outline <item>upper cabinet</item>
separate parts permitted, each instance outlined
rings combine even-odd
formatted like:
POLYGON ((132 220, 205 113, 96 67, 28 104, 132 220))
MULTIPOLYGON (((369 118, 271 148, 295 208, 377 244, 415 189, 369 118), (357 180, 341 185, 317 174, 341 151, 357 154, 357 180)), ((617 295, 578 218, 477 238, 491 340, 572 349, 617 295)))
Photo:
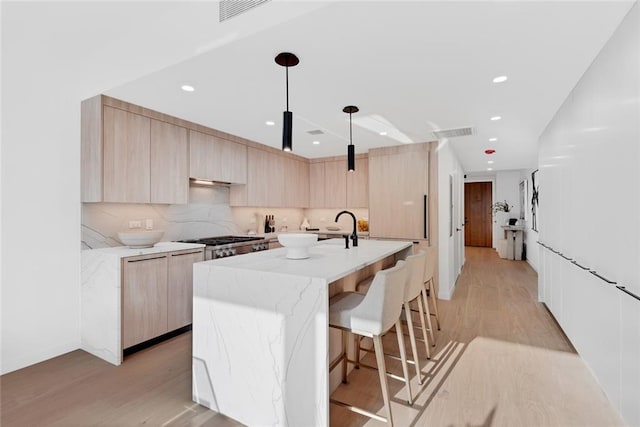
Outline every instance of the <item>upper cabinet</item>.
POLYGON ((309 166, 310 170, 309 177, 310 194, 309 207, 314 208, 366 208, 368 204, 368 161, 366 155, 359 155, 356 159, 356 170, 352 172, 347 171, 347 162, 346 157, 340 157, 312 160, 309 166))
POLYGON ((152 203, 183 204, 188 201, 188 147, 187 132, 185 128, 157 120, 111 105, 104 105, 105 97, 99 96, 82 102, 81 164, 82 172, 82 202, 152 203))
POLYGON ((189 176, 193 178, 237 184, 247 184, 247 148, 245 145, 226 140, 218 137, 192 130, 189 130, 189 136, 190 151, 189 158, 189 176))
POLYGON ((369 151, 369 226, 370 236, 378 238, 429 239, 429 143, 424 143, 373 149, 369 151))
POLYGON ((230 194, 230 206, 296 207, 300 208, 308 206, 309 182, 309 169, 306 160, 272 151, 253 147, 247 147, 247 184, 243 186, 232 186, 230 194))
POLYGON ((368 157, 356 157, 355 164, 355 171, 347 173, 346 192, 346 204, 347 208, 366 208, 369 204, 369 191, 368 187, 369 183, 369 176, 368 157))

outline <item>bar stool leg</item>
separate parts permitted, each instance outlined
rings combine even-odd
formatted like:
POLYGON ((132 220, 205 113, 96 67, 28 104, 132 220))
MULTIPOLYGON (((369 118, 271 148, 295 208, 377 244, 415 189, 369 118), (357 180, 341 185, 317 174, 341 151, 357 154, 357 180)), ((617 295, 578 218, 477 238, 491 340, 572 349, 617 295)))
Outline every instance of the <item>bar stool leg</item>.
POLYGON ((423 336, 423 339, 425 343, 426 352, 428 360, 429 359, 431 359, 431 356, 429 344, 427 337, 427 329, 425 323, 425 315, 423 309, 423 305, 422 303, 423 299, 421 295, 417 300, 418 308, 421 324, 423 336))
POLYGON ((437 297, 435 294, 435 290, 433 284, 433 278, 431 278, 430 281, 430 290, 431 290, 430 294, 433 304, 434 309, 434 313, 436 320, 437 330, 441 330, 439 319, 439 316, 437 304, 437 297))
POLYGON ((347 378, 347 369, 348 361, 347 363, 348 357, 347 348, 348 332, 344 330, 342 330, 342 381, 343 385, 348 383, 347 378))
POLYGON ((426 291, 427 290, 423 287, 422 291, 421 291, 425 308, 425 315, 429 332, 429 333, 431 340, 432 346, 435 347, 435 341, 433 333, 433 328, 431 320, 431 315, 429 310, 428 297, 426 291))
POLYGON ((413 325, 413 321, 409 302, 405 302, 403 305, 407 322, 412 353, 419 384, 422 385, 422 378, 421 371, 417 349, 416 344, 415 334, 413 325))
POLYGON ((355 351, 355 369, 359 369, 360 367, 361 347, 361 340, 362 338, 358 335, 354 334, 355 342, 355 347, 354 345, 355 351))
POLYGON ((380 336, 374 336, 373 341, 377 363, 384 404, 387 415, 387 424, 391 427, 393 427, 392 412, 391 412, 387 377, 386 374, 386 368, 382 343, 382 340, 380 336))
POLYGON ((413 401, 408 372, 406 353, 404 340, 404 336, 402 331, 401 322, 399 318, 395 325, 397 338, 400 351, 402 365, 403 371, 404 376, 407 387, 408 399, 408 404, 413 406, 413 401))

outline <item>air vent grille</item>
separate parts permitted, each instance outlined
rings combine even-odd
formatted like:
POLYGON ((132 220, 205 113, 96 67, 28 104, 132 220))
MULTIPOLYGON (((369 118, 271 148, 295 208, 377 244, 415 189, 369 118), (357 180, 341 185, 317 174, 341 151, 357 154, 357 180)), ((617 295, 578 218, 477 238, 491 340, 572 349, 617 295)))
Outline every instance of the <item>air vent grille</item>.
POLYGON ((316 130, 312 130, 306 132, 309 134, 314 135, 321 135, 325 133, 321 130, 317 129, 316 130))
POLYGON ((438 139, 451 138, 456 137, 467 136, 475 134, 475 129, 472 127, 465 127, 461 128, 442 130, 436 130, 432 132, 434 136, 438 139))
POLYGON ((219 0, 219 22, 222 22, 226 20, 234 17, 247 11, 264 3, 265 3, 271 0, 219 0))

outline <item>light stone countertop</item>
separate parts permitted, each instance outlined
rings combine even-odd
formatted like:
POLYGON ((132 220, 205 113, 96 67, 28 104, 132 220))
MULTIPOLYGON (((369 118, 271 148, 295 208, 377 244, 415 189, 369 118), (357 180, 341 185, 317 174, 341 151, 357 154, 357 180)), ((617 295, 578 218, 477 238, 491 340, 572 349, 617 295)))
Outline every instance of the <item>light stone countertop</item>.
POLYGON ((160 242, 149 248, 139 248, 137 249, 126 246, 92 249, 85 249, 81 252, 86 252, 98 255, 115 256, 120 258, 145 255, 183 250, 198 249, 206 246, 202 244, 185 243, 171 242, 160 242))
POLYGON ((304 277, 324 279, 329 283, 396 253, 412 246, 412 241, 360 240, 358 247, 353 247, 350 240, 350 249, 344 249, 344 239, 332 239, 319 242, 309 249, 309 258, 292 260, 286 258, 287 248, 281 248, 251 253, 242 256, 230 257, 207 261, 201 264, 207 267, 227 267, 235 269, 251 270, 304 277))

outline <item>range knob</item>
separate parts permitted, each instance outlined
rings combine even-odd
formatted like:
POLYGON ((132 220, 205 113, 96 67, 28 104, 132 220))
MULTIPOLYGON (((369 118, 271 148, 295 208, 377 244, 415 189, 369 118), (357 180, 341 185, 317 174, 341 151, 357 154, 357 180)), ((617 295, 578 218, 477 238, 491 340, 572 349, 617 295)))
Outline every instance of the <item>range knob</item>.
POLYGON ((216 250, 215 253, 215 257, 217 258, 225 256, 223 255, 223 251, 221 250, 216 250))
POLYGON ((236 254, 236 249, 234 248, 232 248, 228 250, 229 254, 229 256, 237 255, 236 254))

